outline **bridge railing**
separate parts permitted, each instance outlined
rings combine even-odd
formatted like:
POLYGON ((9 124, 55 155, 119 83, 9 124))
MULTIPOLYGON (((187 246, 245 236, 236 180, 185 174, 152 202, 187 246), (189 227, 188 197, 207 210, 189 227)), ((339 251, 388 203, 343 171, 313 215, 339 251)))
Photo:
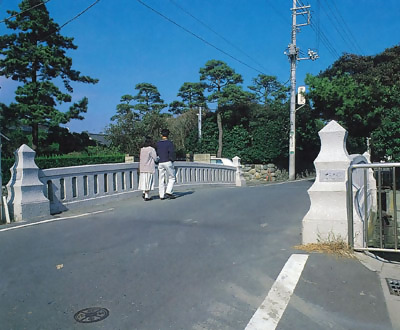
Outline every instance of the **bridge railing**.
POLYGON ((138 179, 138 163, 117 163, 115 164, 107 164, 78 166, 59 168, 46 169, 39 172, 39 178, 43 185, 45 197, 50 201, 50 213, 53 214, 65 211, 72 208, 81 206, 84 203, 95 204, 107 199, 115 199, 131 193, 137 191, 138 179))
MULTIPOLYGON (((138 163, 118 163, 114 164, 90 165, 60 168, 46 169, 39 172, 39 179, 45 186, 44 194, 50 200, 50 211, 52 214, 62 212, 84 203, 98 203, 103 199, 111 199, 128 197, 133 193, 138 191, 139 172, 138 171, 138 163)), ((179 162, 175 162, 176 178, 176 186, 185 186, 207 184, 235 185, 236 167, 208 164, 179 162)), ((158 170, 155 173, 155 187, 158 188, 158 170)))
MULTIPOLYGON (((7 204, 12 218, 16 221, 41 217, 92 204, 100 204, 111 200, 128 198, 138 194, 138 163, 125 163, 90 165, 56 168, 40 170, 34 162, 35 152, 24 144, 16 152, 16 161, 11 170, 11 178, 7 186, 8 192, 7 204)), ((241 174, 240 158, 234 157, 234 166, 228 166, 213 164, 182 162, 175 162, 176 178, 176 186, 217 185, 243 185, 244 181, 241 174)), ((155 174, 155 186, 158 187, 158 170, 155 174)))

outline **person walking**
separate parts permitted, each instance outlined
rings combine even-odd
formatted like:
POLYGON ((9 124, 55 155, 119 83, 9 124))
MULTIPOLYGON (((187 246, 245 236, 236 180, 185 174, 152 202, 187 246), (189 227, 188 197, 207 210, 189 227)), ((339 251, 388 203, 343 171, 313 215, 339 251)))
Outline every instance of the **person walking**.
POLYGON ((140 151, 139 170, 140 172, 138 189, 143 191, 142 197, 146 201, 150 201, 151 199, 149 195, 150 190, 154 190, 154 183, 155 163, 157 159, 157 155, 155 149, 152 147, 153 143, 152 139, 150 137, 146 137, 145 142, 143 146, 140 151))
POLYGON ((174 145, 168 138, 170 133, 168 129, 163 129, 161 132, 161 140, 157 142, 156 147, 159 160, 158 168, 159 172, 159 195, 161 200, 167 199, 175 199, 176 197, 173 193, 173 188, 175 181, 175 172, 174 168, 175 154, 175 150, 174 145))

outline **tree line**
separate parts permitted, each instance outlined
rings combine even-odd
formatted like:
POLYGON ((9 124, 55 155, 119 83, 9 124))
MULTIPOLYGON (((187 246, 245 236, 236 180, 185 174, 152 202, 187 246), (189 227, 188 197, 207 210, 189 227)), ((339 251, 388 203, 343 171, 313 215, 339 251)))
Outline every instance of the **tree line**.
POLYGON ((199 71, 199 82, 184 82, 176 95, 179 99, 167 104, 163 100, 156 86, 150 83, 140 83, 135 86, 135 95, 122 95, 121 103, 117 105, 115 115, 111 118, 112 122, 107 128, 107 132, 113 145, 128 153, 136 155, 145 136, 150 134, 155 140, 159 138, 160 129, 167 126, 171 132, 171 136, 175 143, 179 155, 184 158, 186 154, 201 153, 209 153, 231 158, 235 156, 241 157, 244 161, 261 162, 284 161, 286 157, 288 124, 288 88, 279 82, 275 76, 260 74, 255 78, 248 92, 242 88, 243 77, 221 60, 209 60, 199 71), (198 108, 202 108, 202 135, 200 140, 198 134, 198 108))
MULTIPOLYGON (((261 74, 252 79, 252 84, 245 89, 243 85, 243 77, 222 60, 211 59, 199 71, 198 82, 184 82, 177 92, 177 100, 166 105, 155 85, 148 82, 137 83, 130 94, 122 95, 106 130, 112 150, 137 155, 145 136, 149 135, 157 140, 161 128, 168 127, 180 157, 184 158, 186 154, 209 153, 228 158, 239 156, 243 162, 262 163, 271 162, 287 168, 288 154, 289 114, 288 87, 274 76, 261 74), (198 107, 203 108, 201 140, 197 133, 198 107)), ((0 103, 0 131, 12 138, 5 146, 4 154, 9 155, 22 143, 27 143, 40 154, 60 154, 86 150, 92 143, 85 133, 72 133, 60 126, 74 119, 82 120, 88 107, 88 101, 86 97, 71 105, 68 111, 64 112, 57 109, 62 103, 71 103, 73 90, 71 82, 95 84, 98 80, 84 75, 72 68, 72 58, 67 56, 66 52, 77 48, 72 39, 60 34, 60 26, 54 22, 42 0, 24 0, 19 4, 20 12, 8 11, 10 18, 4 20, 11 33, 0 37, 0 75, 20 83, 15 93, 15 101, 8 105, 0 103)), ((308 86, 307 105, 298 110, 296 116, 296 163, 298 171, 312 167, 312 163, 319 151, 318 131, 330 120, 335 119, 349 131, 348 148, 350 153, 363 152, 370 146, 373 160, 400 160, 400 55, 400 46, 393 46, 374 56, 344 54, 328 68, 317 75, 307 75, 305 82, 308 86)))
MULTIPOLYGON (((156 86, 148 83, 140 83, 135 86, 136 95, 124 95, 108 128, 110 138, 115 146, 119 146, 129 153, 136 154, 144 135, 152 135, 156 140, 160 127, 168 127, 171 131, 182 159, 188 153, 209 153, 228 158, 239 156, 244 162, 261 163, 272 162, 286 168, 288 159, 289 105, 288 87, 278 81, 275 76, 260 74, 252 80, 252 84, 245 91, 242 85, 243 77, 221 60, 209 60, 199 71, 199 82, 184 82, 177 94, 178 100, 165 104, 156 86), (199 106, 204 110, 201 140, 197 134, 197 116, 199 106), (169 112, 160 112, 165 108, 169 112)), ((352 54, 344 54, 328 68, 315 76, 308 74, 305 81, 308 88, 306 105, 296 112, 296 162, 298 171, 310 168, 319 151, 319 139, 318 132, 329 120, 337 120, 348 132, 347 148, 350 153, 363 153, 369 148, 373 161, 400 161, 400 46, 393 46, 374 56, 363 56, 352 54)))

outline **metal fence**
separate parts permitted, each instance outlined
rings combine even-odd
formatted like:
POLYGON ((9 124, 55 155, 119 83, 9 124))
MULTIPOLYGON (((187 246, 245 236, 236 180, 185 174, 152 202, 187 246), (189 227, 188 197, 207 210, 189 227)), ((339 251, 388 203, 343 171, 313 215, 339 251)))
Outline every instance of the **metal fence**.
POLYGON ((363 164, 351 165, 348 170, 347 202, 348 222, 348 231, 349 245, 360 251, 366 250, 370 251, 393 252, 400 252, 399 248, 400 230, 400 209, 397 208, 400 203, 400 189, 398 191, 400 175, 400 163, 374 163, 370 164, 363 164), (363 236, 363 242, 362 246, 355 246, 354 241, 357 234, 363 236), (358 219, 362 224, 362 233, 355 232, 354 227, 358 219))

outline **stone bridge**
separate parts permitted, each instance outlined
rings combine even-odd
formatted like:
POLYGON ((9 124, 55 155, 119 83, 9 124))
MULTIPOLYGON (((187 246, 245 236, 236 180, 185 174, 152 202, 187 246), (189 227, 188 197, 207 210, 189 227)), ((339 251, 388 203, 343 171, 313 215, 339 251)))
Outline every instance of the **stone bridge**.
MULTIPOLYGON (((91 165, 56 168, 40 170, 34 162, 35 152, 26 145, 22 145, 15 153, 16 160, 11 170, 11 178, 7 186, 8 193, 7 202, 10 218, 15 221, 32 220, 74 209, 119 199, 126 199, 139 194, 138 187, 138 162, 126 163, 91 165)), ((246 185, 241 172, 240 157, 233 158, 234 166, 188 162, 175 162, 176 176, 176 187, 185 186, 214 185, 241 186, 246 185)), ((158 170, 155 174, 156 189, 158 184, 158 170)))

